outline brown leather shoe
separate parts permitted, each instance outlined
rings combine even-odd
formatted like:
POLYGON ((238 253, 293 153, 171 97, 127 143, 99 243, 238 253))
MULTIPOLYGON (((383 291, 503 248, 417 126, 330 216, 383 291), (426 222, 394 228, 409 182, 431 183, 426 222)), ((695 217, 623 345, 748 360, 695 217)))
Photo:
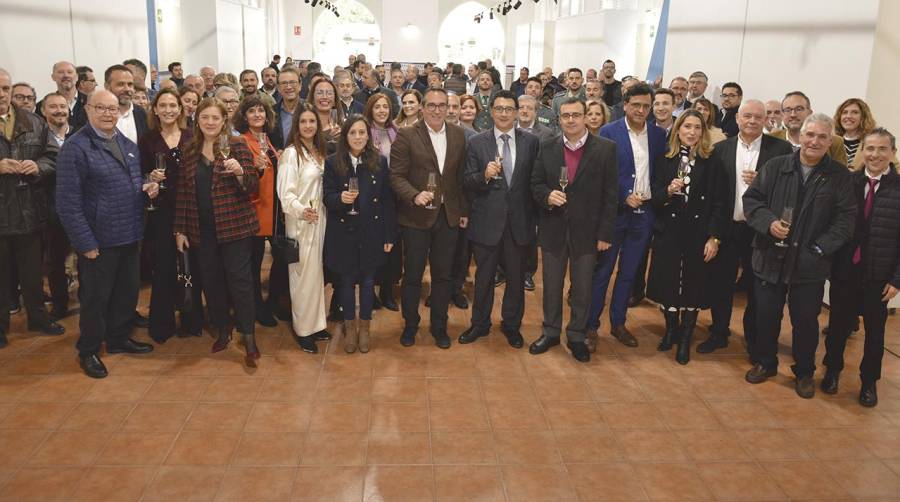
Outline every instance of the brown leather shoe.
POLYGON ((598 329, 588 329, 586 335, 585 342, 587 346, 590 353, 595 353, 596 351, 599 340, 598 329))
POLYGON ((612 326, 611 331, 611 335, 617 339, 621 343, 626 346, 631 347, 638 347, 638 342, 634 336, 630 333, 624 325, 618 325, 616 326, 612 326))

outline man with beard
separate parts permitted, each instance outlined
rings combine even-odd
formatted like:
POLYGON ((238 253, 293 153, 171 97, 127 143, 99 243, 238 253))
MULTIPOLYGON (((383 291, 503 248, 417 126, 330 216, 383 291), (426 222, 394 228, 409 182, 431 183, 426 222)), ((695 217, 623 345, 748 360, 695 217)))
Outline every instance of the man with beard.
POLYGON ((611 60, 606 60, 603 64, 601 70, 601 81, 604 87, 604 100, 608 107, 612 107, 621 102, 624 91, 622 89, 622 82, 616 80, 614 77, 616 70, 615 63, 611 60))
POLYGON ((259 83, 256 72, 251 69, 246 69, 241 72, 239 79, 241 87, 241 100, 249 96, 257 96, 261 101, 269 106, 269 107, 274 108, 275 102, 273 98, 268 94, 264 92, 260 92, 258 87, 259 83))
POLYGON ((261 71, 261 75, 263 84, 259 91, 271 97, 275 103, 280 102, 281 97, 277 88, 277 79, 278 73, 270 67, 266 67, 261 71))
POLYGON ((125 65, 114 65, 105 70, 104 87, 115 95, 119 102, 119 119, 117 125, 118 130, 127 138, 135 143, 147 130, 146 111, 132 103, 134 92, 134 80, 131 71, 125 65))

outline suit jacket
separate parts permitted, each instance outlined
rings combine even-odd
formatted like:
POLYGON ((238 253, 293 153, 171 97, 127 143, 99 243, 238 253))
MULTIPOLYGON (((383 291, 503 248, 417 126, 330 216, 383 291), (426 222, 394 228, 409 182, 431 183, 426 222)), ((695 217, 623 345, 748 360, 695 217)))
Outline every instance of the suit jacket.
POLYGON ((469 216, 469 204, 463 189, 463 180, 467 155, 466 137, 461 127, 449 123, 445 125, 447 146, 443 174, 440 169, 425 120, 421 120, 410 127, 400 128, 391 149, 390 168, 391 185, 398 200, 398 222, 403 226, 421 229, 429 229, 436 223, 439 211, 415 205, 414 200, 417 195, 426 188, 429 173, 436 173, 437 188, 435 205, 440 204, 442 197, 448 225, 453 228, 458 226, 460 218, 469 216))
POLYGON ((364 112, 365 104, 355 100, 352 100, 349 106, 342 101, 338 100, 342 108, 345 117, 349 117, 349 115, 356 114, 363 114, 364 112))
POLYGON ((498 180, 485 181, 484 174, 487 164, 494 160, 499 150, 493 128, 473 136, 469 141, 468 156, 465 172, 465 185, 471 201, 470 219, 467 233, 469 239, 480 244, 493 246, 499 243, 508 224, 515 243, 522 245, 529 244, 534 238, 534 208, 531 192, 531 182, 532 168, 540 147, 538 137, 515 128, 515 162, 510 185, 504 177, 498 180))
MULTIPOLYGON (((626 198, 634 190, 635 173, 634 157, 626 122, 627 118, 623 118, 604 126, 600 130, 600 136, 614 141, 617 147, 618 169, 618 190, 619 202, 623 205, 626 198)), ((649 152, 649 171, 648 176, 652 181, 656 162, 666 150, 666 134, 664 130, 654 125, 647 123, 648 144, 649 152)))
MULTIPOLYGON (((87 102, 88 96, 78 90, 76 97, 76 101, 74 106, 69 111, 69 117, 68 121, 70 128, 70 134, 73 133, 85 125, 88 121, 86 111, 84 106, 87 102)), ((44 118, 42 113, 43 99, 36 104, 35 112, 40 118, 44 118)))
POLYGON ((466 81, 459 77, 455 76, 451 76, 445 80, 443 85, 444 89, 457 95, 461 96, 466 93, 466 81))
POLYGON ((559 177, 561 166, 565 165, 563 135, 556 136, 542 143, 532 171, 531 184, 533 198, 538 207, 538 243, 544 250, 555 253, 561 252, 568 242, 573 256, 597 252, 597 241, 612 242, 618 201, 616 177, 618 161, 616 145, 611 141, 588 134, 583 155, 575 176, 566 188, 567 204, 561 207, 548 206, 547 200, 551 190, 560 190, 559 177))
POLYGON ((726 136, 731 137, 736 135, 740 132, 736 120, 736 116, 738 108, 729 109, 721 108, 716 115, 716 120, 715 125, 721 129, 726 136))
MULTIPOLYGON (((727 213, 726 221, 732 221, 736 194, 736 159, 738 136, 734 136, 715 145, 712 156, 715 163, 715 168, 722 180, 721 188, 725 190, 723 204, 727 213)), ((761 141, 760 151, 756 166, 757 172, 769 160, 775 157, 792 153, 791 145, 787 142, 764 134, 761 141)), ((722 237, 724 241, 733 237, 728 230, 722 237)), ((730 228, 730 225, 725 225, 725 228, 730 228)))
POLYGON ((400 108, 396 93, 387 87, 380 86, 373 90, 364 88, 354 93, 354 101, 359 102, 363 110, 369 98, 376 93, 382 93, 388 96, 391 107, 391 118, 398 116, 400 108))
MULTIPOLYGON (((556 134, 551 128, 544 125, 535 120, 535 121, 529 131, 525 131, 537 137, 540 143, 542 143, 550 139, 556 134)), ((520 130, 525 130, 520 128, 520 130)))
MULTIPOLYGON (((833 160, 847 167, 848 165, 848 158, 844 147, 843 140, 840 136, 832 135, 832 143, 827 153, 833 160)), ((771 133, 770 136, 787 141, 787 130, 783 128, 771 133)))

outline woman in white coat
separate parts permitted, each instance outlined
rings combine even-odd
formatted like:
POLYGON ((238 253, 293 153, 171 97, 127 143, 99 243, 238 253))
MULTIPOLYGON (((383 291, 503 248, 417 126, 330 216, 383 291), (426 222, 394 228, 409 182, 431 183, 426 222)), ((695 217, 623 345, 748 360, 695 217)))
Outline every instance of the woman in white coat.
POLYGON ((324 301, 323 249, 326 224, 326 212, 322 201, 323 189, 322 178, 324 170, 325 140, 320 130, 318 114, 300 105, 293 115, 290 137, 278 164, 277 191, 284 215, 286 236, 297 241, 299 248, 299 261, 288 265, 290 293, 292 302, 292 325, 295 342, 306 352, 317 353, 316 340, 328 340, 332 337, 326 330, 326 315, 324 301))

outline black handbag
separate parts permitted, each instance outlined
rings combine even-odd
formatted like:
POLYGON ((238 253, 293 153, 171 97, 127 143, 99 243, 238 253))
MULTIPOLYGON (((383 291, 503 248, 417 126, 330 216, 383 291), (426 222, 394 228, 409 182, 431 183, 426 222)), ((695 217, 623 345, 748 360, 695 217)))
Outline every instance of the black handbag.
POLYGON ((181 305, 181 311, 184 313, 192 312, 193 308, 193 292, 192 275, 190 269, 188 250, 186 248, 181 254, 181 270, 178 274, 177 278, 179 282, 183 287, 183 293, 181 305))
POLYGON ((284 231, 284 216, 280 206, 280 202, 276 196, 275 219, 275 225, 271 242, 271 252, 274 260, 278 260, 283 263, 290 264, 299 262, 299 246, 296 240, 285 236, 285 232, 279 233, 277 228, 280 219, 284 231))

